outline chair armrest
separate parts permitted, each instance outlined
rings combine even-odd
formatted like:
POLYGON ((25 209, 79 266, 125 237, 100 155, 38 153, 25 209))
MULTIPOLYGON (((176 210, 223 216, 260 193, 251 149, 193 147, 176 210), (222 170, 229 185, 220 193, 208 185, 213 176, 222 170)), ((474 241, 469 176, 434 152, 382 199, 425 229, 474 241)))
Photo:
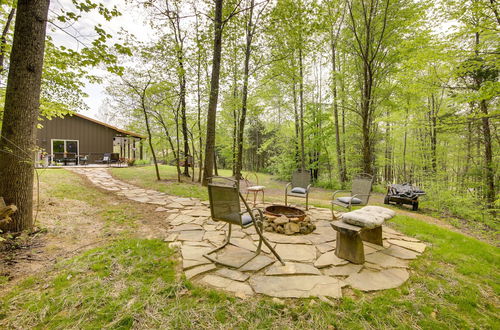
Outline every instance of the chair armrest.
POLYGON ((287 193, 288 189, 288 188, 291 184, 291 182, 287 183, 287 184, 285 188, 285 195, 287 193))
POLYGON ((332 195, 332 200, 335 200, 335 195, 341 192, 349 192, 351 191, 343 190, 339 190, 335 191, 332 195))
POLYGON ((357 197, 358 196, 370 196, 370 194, 354 194, 356 195, 352 195, 350 200, 349 201, 349 205, 351 205, 352 199, 353 198, 357 197))
POLYGON ((306 189, 306 194, 308 194, 311 186, 311 184, 309 184, 306 189))

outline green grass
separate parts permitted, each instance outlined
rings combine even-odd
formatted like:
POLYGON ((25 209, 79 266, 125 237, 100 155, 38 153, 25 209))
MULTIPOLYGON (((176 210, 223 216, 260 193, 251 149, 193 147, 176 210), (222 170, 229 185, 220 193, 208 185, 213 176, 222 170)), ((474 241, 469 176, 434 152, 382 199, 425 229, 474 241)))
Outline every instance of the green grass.
POLYGON ((83 178, 69 171, 62 169, 49 169, 47 170, 39 170, 39 174, 41 185, 41 190, 45 189, 45 195, 61 199, 70 199, 82 201, 87 203, 99 210, 98 215, 105 221, 105 230, 111 231, 113 227, 119 226, 128 231, 132 230, 137 227, 136 222, 138 215, 137 211, 132 205, 126 204, 114 205, 114 203, 108 203, 109 195, 90 186, 85 183, 83 178))
POLYGON ((411 278, 400 288, 369 294, 356 292, 331 306, 317 300, 312 303, 311 299, 289 300, 285 306, 263 297, 240 300, 222 292, 206 289, 177 277, 174 253, 162 241, 130 238, 114 242, 106 246, 94 249, 59 264, 51 272, 29 278, 10 290, 0 300, 0 327, 9 328, 123 328, 292 328, 326 328, 330 325, 339 328, 428 328, 436 329, 463 328, 484 328, 497 329, 500 325, 498 318, 498 273, 499 259, 498 249, 481 242, 411 218, 397 217, 394 222, 398 228, 406 233, 428 241, 432 245, 424 255, 412 263, 411 278))
MULTIPOLYGON (((58 263, 54 268, 27 278, 18 284, 2 291, 0 299, 0 328, 48 328, 52 329, 83 328, 89 329, 104 328, 128 329, 133 328, 239 328, 248 329, 323 328, 358 329, 368 328, 429 329, 500 329, 499 317, 499 249, 486 243, 410 217, 397 216, 390 222, 397 230, 426 242, 429 246, 423 255, 411 263, 411 275, 408 281, 399 288, 372 293, 364 293, 350 290, 332 306, 315 299, 284 300, 285 305, 261 296, 241 300, 223 292, 204 288, 183 278, 177 266, 178 255, 159 240, 147 240, 134 237, 129 233, 107 244, 58 263)), ((80 177, 64 171, 55 171, 42 178, 51 182, 47 191, 61 197, 83 199, 100 209, 100 216, 112 223, 128 223, 142 214, 131 215, 124 204, 110 206, 105 194, 84 185, 80 177), (83 194, 73 193, 74 187, 83 194), (73 190, 66 186, 71 181, 73 190)))
MULTIPOLYGON (((161 181, 157 181, 154 166, 135 167, 123 168, 112 168, 111 173, 117 178, 131 183, 144 188, 157 190, 169 194, 186 197, 194 197, 203 200, 208 200, 207 189, 196 182, 192 182, 190 178, 184 178, 182 183, 177 182, 177 174, 175 166, 159 165, 161 181)), ((259 185, 263 185, 266 187, 265 194, 266 201, 277 202, 283 202, 285 186, 286 182, 275 180, 272 175, 260 173, 258 173, 259 185)), ((332 191, 319 188, 315 188, 310 194, 309 203, 314 206, 323 207, 329 207, 329 202, 331 197, 332 191)), ((220 169, 218 175, 229 177, 233 174, 230 170, 220 169)), ((306 204, 304 199, 291 197, 291 201, 300 204, 306 204)), ((254 178, 250 175, 249 179, 252 183, 256 183, 254 178)), ((259 194, 258 199, 262 197, 259 194)), ((245 171, 242 175, 246 175, 245 171)))

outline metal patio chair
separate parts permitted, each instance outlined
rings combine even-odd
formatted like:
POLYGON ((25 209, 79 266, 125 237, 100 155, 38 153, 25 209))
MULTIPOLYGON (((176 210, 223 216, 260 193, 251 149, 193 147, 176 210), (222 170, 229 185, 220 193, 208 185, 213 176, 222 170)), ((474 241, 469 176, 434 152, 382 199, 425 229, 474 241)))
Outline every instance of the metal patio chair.
POLYGON ((308 210, 308 197, 311 184, 310 185, 311 180, 311 176, 309 171, 297 171, 292 174, 292 181, 286 185, 285 190, 285 205, 288 206, 287 201, 287 196, 297 197, 306 199, 306 210, 308 210), (291 187, 290 191, 287 190, 291 187))
POLYGON ((334 205, 340 206, 351 210, 353 205, 358 206, 367 205, 370 197, 373 181, 373 176, 369 174, 365 173, 360 173, 354 177, 352 182, 351 191, 345 190, 338 190, 334 192, 332 196, 331 207, 332 214, 335 219, 334 210, 334 205), (346 197, 336 197, 337 193, 346 192, 350 193, 350 196, 346 197))
POLYGON ((222 245, 213 249, 204 255, 207 259, 219 264, 234 268, 238 268, 246 264, 260 254, 263 242, 282 264, 284 264, 281 258, 267 240, 263 237, 263 222, 264 216, 261 210, 256 208, 251 209, 243 197, 239 190, 238 182, 230 178, 220 177, 212 177, 208 186, 209 200, 210 204, 211 216, 214 221, 221 221, 229 224, 227 237, 222 245), (257 249, 255 253, 241 264, 237 265, 233 265, 222 262, 210 255, 227 246, 230 242, 232 225, 236 225, 243 228, 247 228, 254 225, 256 231, 259 236, 259 241, 257 249), (240 200, 243 202, 245 208, 242 212, 241 207, 240 200))
POLYGON ((246 186, 246 195, 245 199, 248 199, 249 193, 252 192, 253 194, 253 206, 257 205, 256 204, 256 198, 260 191, 262 194, 262 202, 264 205, 264 200, 265 196, 264 194, 265 186, 259 185, 259 181, 258 176, 255 172, 248 172, 244 179, 246 186), (251 177, 255 178, 255 184, 251 185, 249 178, 253 178, 251 177))

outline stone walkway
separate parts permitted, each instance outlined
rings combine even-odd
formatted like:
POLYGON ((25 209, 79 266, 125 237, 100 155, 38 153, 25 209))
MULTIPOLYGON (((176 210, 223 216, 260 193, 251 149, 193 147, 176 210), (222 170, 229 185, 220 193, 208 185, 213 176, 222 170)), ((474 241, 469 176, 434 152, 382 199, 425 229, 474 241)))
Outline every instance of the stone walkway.
MULTIPOLYGON (((364 265, 356 265, 334 256, 336 233, 330 226, 331 214, 328 209, 310 207, 308 213, 317 228, 311 235, 291 236, 266 232, 265 236, 285 262, 285 266, 281 265, 265 246, 261 254, 248 263, 236 269, 231 269, 212 263, 202 255, 222 243, 225 237, 227 224, 211 221, 208 203, 192 198, 183 198, 169 195, 153 190, 142 189, 114 178, 103 167, 89 169, 71 169, 76 173, 86 176, 94 185, 137 202, 158 205, 156 212, 163 215, 169 228, 165 241, 170 242, 170 246, 180 248, 184 272, 187 278, 219 289, 231 292, 240 297, 245 297, 260 294, 283 298, 322 297, 341 298, 342 288, 347 286, 364 291, 373 291, 399 287, 409 278, 409 262, 424 252, 426 245, 415 239, 404 235, 386 226, 383 227, 384 247, 364 242, 366 261, 364 265)), ((219 260, 232 264, 237 264, 252 254, 257 248, 258 236, 253 227, 243 229, 234 227, 231 242, 235 245, 229 245, 216 255, 219 260)))

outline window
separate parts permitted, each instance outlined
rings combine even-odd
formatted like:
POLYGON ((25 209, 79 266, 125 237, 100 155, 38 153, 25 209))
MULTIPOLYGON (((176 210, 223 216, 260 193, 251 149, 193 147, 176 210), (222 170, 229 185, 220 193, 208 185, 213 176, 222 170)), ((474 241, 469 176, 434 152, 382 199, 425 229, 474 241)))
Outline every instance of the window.
POLYGON ((54 157, 55 158, 59 158, 74 157, 79 154, 78 153, 78 147, 79 141, 77 140, 69 140, 53 139, 52 142, 52 153, 54 157))
POLYGON ((63 140, 53 140, 52 145, 53 149, 53 153, 64 153, 64 144, 65 144, 63 140))

